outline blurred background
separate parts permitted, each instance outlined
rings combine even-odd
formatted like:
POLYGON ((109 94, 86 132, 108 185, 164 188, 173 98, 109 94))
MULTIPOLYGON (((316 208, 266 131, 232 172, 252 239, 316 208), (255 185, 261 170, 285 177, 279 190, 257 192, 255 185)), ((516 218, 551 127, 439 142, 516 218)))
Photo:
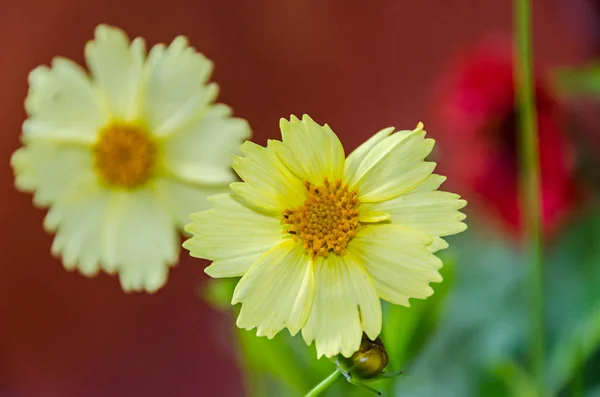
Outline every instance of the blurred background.
MULTIPOLYGON (((122 27, 131 37, 144 36, 149 46, 186 34, 192 45, 216 63, 213 80, 221 86, 220 101, 233 107, 237 116, 248 119, 258 144, 279 136, 278 118, 307 113, 320 123, 329 123, 349 152, 379 129, 390 126, 409 130, 422 120, 430 136, 438 141, 434 155, 440 173, 450 176, 444 188, 467 198, 469 231, 449 240, 451 248, 443 252, 445 282, 435 286, 436 294, 426 301, 416 301, 411 309, 385 306, 384 342, 390 356, 390 369, 405 371, 402 377, 373 386, 399 396, 528 396, 533 382, 527 368, 528 325, 527 274, 519 241, 521 229, 516 194, 517 158, 511 64, 511 2, 503 0, 342 1, 110 0, 87 2, 76 0, 1 0, 0 5, 0 105, 0 192, 0 397, 206 396, 301 396, 334 368, 300 340, 285 333, 270 341, 235 329, 228 301, 232 282, 210 282, 202 270, 206 264, 183 253, 166 286, 154 295, 122 293, 117 278, 102 274, 92 279, 64 271, 59 259, 50 257, 51 237, 42 230, 43 210, 33 209, 30 196, 15 191, 9 157, 18 148, 29 71, 58 54, 83 63, 83 46, 100 22, 122 27)), ((559 396, 600 396, 600 159, 600 62, 600 2, 593 0, 538 0, 534 2, 534 39, 544 221, 548 348, 548 388, 559 396)), ((340 381, 329 395, 370 395, 340 381)))

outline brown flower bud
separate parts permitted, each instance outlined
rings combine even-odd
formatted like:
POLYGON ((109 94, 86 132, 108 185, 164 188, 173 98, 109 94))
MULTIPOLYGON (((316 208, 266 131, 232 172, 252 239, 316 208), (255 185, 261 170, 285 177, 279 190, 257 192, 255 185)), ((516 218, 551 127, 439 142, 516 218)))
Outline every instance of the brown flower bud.
POLYGON ((364 333, 359 350, 354 353, 351 357, 347 358, 341 355, 336 356, 335 361, 338 366, 343 370, 349 373, 353 378, 357 378, 361 380, 366 380, 376 377, 381 374, 383 370, 388 364, 388 356, 383 344, 379 337, 372 341, 364 333))

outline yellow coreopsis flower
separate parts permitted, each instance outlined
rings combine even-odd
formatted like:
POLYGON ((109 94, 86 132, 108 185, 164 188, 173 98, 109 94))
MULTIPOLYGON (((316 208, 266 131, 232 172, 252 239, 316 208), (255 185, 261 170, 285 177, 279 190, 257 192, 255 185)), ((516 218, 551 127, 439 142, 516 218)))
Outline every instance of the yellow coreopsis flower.
POLYGON ((53 254, 61 255, 66 269, 78 269, 89 277, 102 269, 110 273, 118 272, 123 290, 155 291, 166 282, 169 266, 176 262, 180 246, 177 230, 185 224, 189 213, 207 207, 206 196, 223 191, 236 177, 230 167, 231 156, 250 132, 246 121, 231 117, 231 108, 214 102, 218 93, 217 84, 208 83, 213 67, 213 63, 189 46, 186 37, 177 37, 169 46, 155 45, 146 57, 144 39, 137 38, 131 42, 122 30, 102 25, 97 27, 94 39, 86 44, 85 55, 90 74, 69 59, 55 58, 51 67, 41 66, 32 71, 29 77, 30 88, 25 104, 28 117, 23 125, 22 146, 11 158, 18 189, 34 193, 34 204, 50 208, 44 223, 46 230, 56 233, 52 247, 53 254))
POLYGON ((318 355, 333 356, 340 353, 349 358, 359 347, 364 332, 372 341, 380 334, 382 323, 380 298, 399 305, 409 306, 409 298, 425 298, 434 293, 428 283, 442 281, 439 271, 443 263, 432 253, 448 246, 441 237, 465 231, 464 215, 458 211, 467 204, 458 195, 437 190, 446 178, 433 173, 435 163, 423 161, 433 148, 434 140, 427 139, 421 123, 415 130, 394 132, 391 127, 377 133, 346 158, 341 143, 328 125, 321 126, 305 115, 302 120, 292 117, 290 121, 281 120, 282 141, 270 140, 266 148, 247 141, 241 148, 244 157, 235 157, 233 167, 243 181, 230 184, 232 192, 211 197, 213 208, 192 215, 192 223, 185 228, 194 236, 183 244, 195 256, 214 261, 205 271, 212 277, 242 277, 235 289, 232 303, 243 303, 236 325, 248 329, 257 328, 257 335, 271 337, 286 327, 292 335, 300 331, 308 345, 315 341, 318 355))

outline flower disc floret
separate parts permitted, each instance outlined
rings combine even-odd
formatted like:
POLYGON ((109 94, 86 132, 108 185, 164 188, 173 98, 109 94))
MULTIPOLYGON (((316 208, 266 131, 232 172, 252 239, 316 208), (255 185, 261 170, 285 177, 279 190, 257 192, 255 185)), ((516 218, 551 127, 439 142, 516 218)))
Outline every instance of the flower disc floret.
POLYGON ((305 251, 314 259, 318 256, 327 257, 330 251, 341 255, 345 254, 347 245, 350 239, 356 235, 356 230, 359 225, 359 203, 357 191, 349 191, 347 185, 341 186, 343 181, 339 180, 332 185, 326 177, 322 186, 315 186, 305 180, 304 184, 306 189, 306 199, 303 205, 295 209, 287 209, 283 212, 282 217, 284 224, 290 225, 287 230, 296 239, 302 239, 305 251))

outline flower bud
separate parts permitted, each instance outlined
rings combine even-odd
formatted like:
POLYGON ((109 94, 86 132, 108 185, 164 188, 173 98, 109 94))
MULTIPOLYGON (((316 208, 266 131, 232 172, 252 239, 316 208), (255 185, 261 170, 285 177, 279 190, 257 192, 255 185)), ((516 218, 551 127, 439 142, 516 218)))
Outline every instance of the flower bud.
POLYGON ((339 368, 347 372, 354 378, 365 380, 376 377, 381 374, 383 370, 388 364, 388 356, 384 346, 379 337, 372 341, 364 333, 359 350, 354 353, 351 357, 347 358, 341 355, 336 356, 335 361, 339 368))

